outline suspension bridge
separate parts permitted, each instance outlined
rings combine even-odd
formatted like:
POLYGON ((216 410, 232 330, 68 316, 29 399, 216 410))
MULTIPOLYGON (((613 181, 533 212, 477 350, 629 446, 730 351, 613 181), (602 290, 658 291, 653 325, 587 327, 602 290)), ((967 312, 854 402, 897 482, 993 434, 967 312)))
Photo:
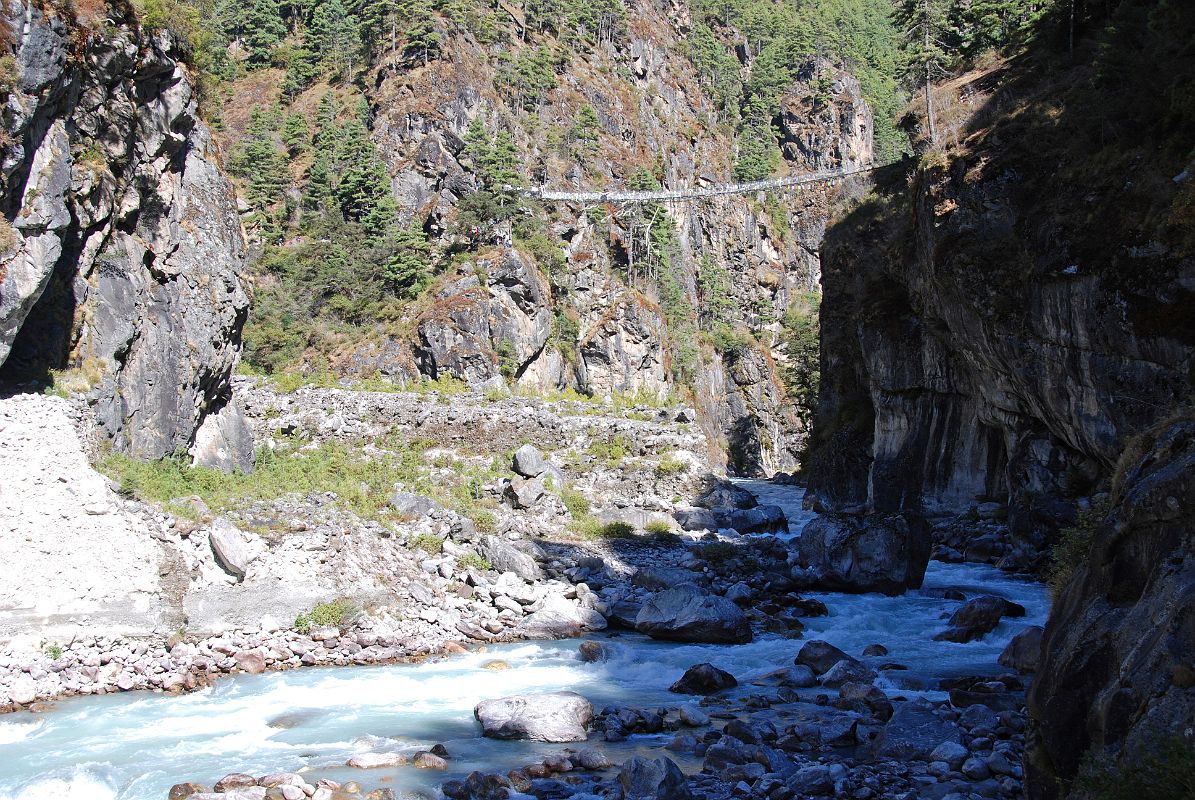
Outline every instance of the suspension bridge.
POLYGON ((872 172, 884 165, 871 165, 862 167, 822 170, 804 175, 703 187, 638 191, 620 190, 598 191, 569 191, 549 189, 545 187, 509 187, 514 191, 524 196, 547 201, 591 203, 641 203, 661 201, 668 202, 696 200, 729 195, 739 195, 781 190, 805 185, 834 183, 854 175, 872 172))

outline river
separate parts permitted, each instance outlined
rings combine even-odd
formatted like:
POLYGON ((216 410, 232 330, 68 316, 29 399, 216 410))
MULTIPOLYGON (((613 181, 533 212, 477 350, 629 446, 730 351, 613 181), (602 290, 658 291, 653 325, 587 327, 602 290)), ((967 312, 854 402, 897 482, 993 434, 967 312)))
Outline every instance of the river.
MULTIPOLYGON (((22 712, 0 717, 0 800, 163 800, 172 784, 188 780, 210 785, 229 772, 263 773, 307 769, 315 776, 389 786, 397 790, 425 790, 435 795, 441 782, 477 769, 505 771, 567 746, 482 739, 471 711, 479 700, 517 693, 567 689, 581 693, 596 705, 676 706, 690 699, 666 691, 688 666, 708 660, 738 677, 740 694, 760 691, 750 681, 791 663, 803 641, 763 635, 746 645, 686 645, 655 642, 634 633, 593 637, 610 644, 608 661, 587 664, 578 658, 578 641, 519 643, 417 664, 374 667, 318 668, 231 677, 183 697, 140 692, 65 699, 43 714, 22 712), (442 741, 451 753, 449 773, 420 771, 410 767, 357 771, 342 766, 350 756, 361 752, 423 748, 442 741), (490 661, 503 660, 511 668, 498 671, 484 667, 490 661)), ((873 666, 895 661, 909 669, 883 672, 877 684, 891 693, 936 695, 932 688, 943 677, 1000 672, 995 660, 1008 641, 1026 625, 1045 623, 1049 599, 1043 587, 985 566, 930 563, 923 588, 900 597, 810 593, 828 606, 829 616, 808 619, 804 640, 821 638, 858 657, 869 644, 884 644, 889 655, 862 659, 873 666), (959 644, 931 640, 958 602, 942 598, 946 588, 1003 596, 1027 607, 1025 618, 1008 619, 981 641, 959 644)), ((655 754, 671 735, 631 737, 623 743, 596 742, 616 763, 633 754, 655 754)), ((799 510, 799 489, 747 483, 766 502, 782 501, 792 516, 794 536, 811 516, 799 510)), ((686 770, 700 767, 668 752, 686 770)))

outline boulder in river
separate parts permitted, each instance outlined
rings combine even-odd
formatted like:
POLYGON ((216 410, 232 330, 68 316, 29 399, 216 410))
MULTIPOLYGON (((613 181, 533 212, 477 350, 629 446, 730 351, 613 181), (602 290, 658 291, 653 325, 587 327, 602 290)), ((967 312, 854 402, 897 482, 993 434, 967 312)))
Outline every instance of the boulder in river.
POLYGON ((692 796, 685 776, 675 762, 665 757, 650 760, 636 757, 624 762, 617 778, 618 784, 622 791, 623 800, 689 800, 692 796))
POLYGON ((963 643, 981 639, 988 633, 995 629, 1003 616, 1023 616, 1026 610, 1019 605, 995 596, 981 596, 966 602, 953 613, 948 622, 948 629, 936 635, 934 639, 938 641, 947 641, 963 643))
POLYGON ((701 663, 688 668, 683 676, 670 687, 669 691, 676 693, 707 695, 735 687, 739 684, 733 675, 708 663, 701 663))
POLYGON ((484 736, 501 739, 526 739, 549 742, 583 741, 587 739, 587 727, 593 716, 593 708, 589 701, 574 692, 563 691, 533 695, 519 695, 483 701, 476 706, 474 712, 482 727, 484 736))
POLYGON ((722 643, 744 643, 752 640, 751 627, 745 614, 736 604, 722 597, 713 595, 692 584, 683 584, 655 594, 642 608, 636 618, 636 630, 657 639, 691 642, 722 643))
POLYGON ((798 542, 798 559, 807 572, 806 582, 823 589, 848 592, 878 592, 897 596, 910 588, 918 588, 922 584, 930 553, 930 530, 924 519, 912 514, 876 514, 860 517, 838 514, 824 514, 806 525, 798 542))
POLYGON ((717 481, 714 486, 704 492, 694 501, 694 505, 702 508, 722 511, 734 509, 751 509, 758 505, 757 499, 753 493, 748 490, 728 481, 717 481))
POLYGON ((1001 665, 1025 673, 1035 672, 1040 654, 1043 632, 1043 628, 1039 626, 1029 626, 1013 638, 1000 656, 998 660, 1001 665))
POLYGON ((810 640, 804 644, 793 662, 798 665, 804 665, 813 670, 814 674, 819 675, 826 673, 837 663, 844 661, 860 663, 840 649, 822 640, 810 640))

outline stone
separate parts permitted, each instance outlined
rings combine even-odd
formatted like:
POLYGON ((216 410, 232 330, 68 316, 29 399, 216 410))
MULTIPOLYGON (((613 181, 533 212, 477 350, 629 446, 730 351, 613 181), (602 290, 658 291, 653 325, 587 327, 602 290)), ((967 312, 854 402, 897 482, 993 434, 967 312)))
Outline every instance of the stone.
POLYGON ((380 752, 378 753, 366 753, 355 755, 348 760, 347 766, 362 769, 369 769, 400 766, 409 763, 409 757, 403 754, 380 752))
POLYGON ((757 499, 753 493, 746 489, 728 481, 717 481, 713 486, 701 494, 692 504, 702 508, 714 510, 735 509, 751 509, 758 505, 757 499))
POLYGON ((262 649, 258 649, 239 651, 232 655, 238 668, 250 674, 259 674, 265 671, 267 665, 265 653, 262 649))
POLYGON ((999 657, 998 661, 1001 665, 1022 673, 1032 673, 1036 671, 1041 650, 1043 627, 1034 625, 1028 627, 1013 637, 999 657))
POLYGON ((543 572, 534 557, 516 548, 507 542, 493 535, 485 535, 476 545, 478 553, 489 562, 494 569, 500 572, 510 572, 527 581, 538 581, 543 579, 543 572))
POLYGON ((213 522, 209 531, 209 543, 217 563, 227 572, 243 582, 250 564, 258 557, 262 548, 260 540, 237 528, 227 518, 219 518, 213 522))
POLYGON ((654 638, 676 641, 716 643, 743 643, 751 641, 752 635, 750 624, 744 612, 731 601, 708 593, 693 584, 683 584, 654 595, 640 610, 635 621, 635 629, 654 638))
POLYGON ((390 506, 399 518, 407 520, 418 520, 441 508, 440 504, 429 497, 397 489, 390 497, 390 506))
POLYGON ((583 769, 590 770, 602 770, 612 765, 609 759, 603 752, 591 748, 587 748, 582 750, 575 756, 574 760, 577 765, 583 769))
POLYGON ((870 683, 876 678, 877 673, 856 660, 850 659, 845 659, 839 661, 819 677, 819 682, 823 685, 829 687, 839 687, 849 682, 862 683, 870 683))
POLYGON ((810 640, 804 644, 795 659, 795 664, 809 667, 815 675, 820 675, 828 671, 836 664, 843 661, 851 662, 856 660, 838 648, 822 640, 810 640))
POLYGON ((929 761, 937 748, 944 743, 962 744, 958 725, 935 715, 933 705, 920 697, 897 705, 892 716, 876 739, 875 750, 878 757, 912 761, 912 760, 929 761))
POLYGON ((609 648, 601 642, 590 640, 582 642, 579 646, 579 654, 582 661, 588 663, 593 663, 605 661, 609 658, 609 648))
POLYGON ((516 477, 507 484, 504 495, 514 509, 532 509, 547 493, 544 477, 528 478, 516 477))
POLYGON ((512 468, 515 473, 526 478, 535 478, 547 471, 549 465, 539 450, 530 444, 524 444, 515 451, 512 461, 512 468))
POLYGON ((416 768, 423 769, 445 770, 449 767, 447 759, 430 752, 421 752, 416 754, 412 762, 416 768))
POLYGON ((889 650, 884 646, 880 644, 873 644, 866 647, 863 651, 863 655, 869 657, 885 656, 889 654, 889 650))
POLYGON ((930 555, 930 530, 923 518, 910 514, 873 514, 863 517, 824 513, 805 526, 797 544, 799 563, 815 576, 813 584, 825 590, 865 593, 873 591, 895 596, 921 585, 930 555))
POLYGON ((797 770, 787 782, 787 788, 798 796, 825 796, 833 793, 834 787, 828 766, 822 765, 814 765, 797 770))
POLYGON ((225 776, 218 781, 212 789, 216 792, 226 792, 232 789, 243 787, 253 787, 257 785, 256 777, 243 773, 232 773, 225 776))
POLYGON ((686 778, 676 763, 666 757, 649 760, 635 756, 624 763, 617 777, 617 782, 622 794, 623 800, 691 800, 692 796, 686 778))
POLYGON ((683 705, 678 710, 678 718, 681 723, 690 727, 702 727, 710 723, 710 717, 698 707, 694 705, 683 705))
POLYGON ((1022 616, 1025 609, 1002 598, 991 596, 981 596, 968 601, 953 613, 948 622, 948 629, 936 635, 935 640, 963 643, 980 639, 996 628, 1003 616, 1019 609, 1022 616))
POLYGON ((970 754, 967 748, 958 742, 954 741, 944 741, 932 750, 929 756, 929 761, 946 763, 951 770, 958 770, 970 754))
POLYGON ((173 785, 170 789, 168 795, 168 800, 185 800, 197 794, 206 793, 206 788, 200 784, 187 782, 173 785))
POLYGON ((601 614, 594 610, 568 600, 557 594, 549 594, 543 601, 542 606, 536 611, 525 617, 515 628, 519 636, 530 639, 555 639, 574 638, 585 633, 605 629, 608 621, 601 614))
POLYGON ((709 695, 737 686, 738 682, 731 674, 708 663, 703 663, 689 667, 682 676, 668 690, 675 693, 709 695))
POLYGON ((588 736, 587 727, 593 716, 592 704, 579 694, 565 691, 532 695, 520 695, 482 701, 474 709, 475 716, 481 724, 484 736, 501 739, 526 739, 549 742, 584 741, 588 736))

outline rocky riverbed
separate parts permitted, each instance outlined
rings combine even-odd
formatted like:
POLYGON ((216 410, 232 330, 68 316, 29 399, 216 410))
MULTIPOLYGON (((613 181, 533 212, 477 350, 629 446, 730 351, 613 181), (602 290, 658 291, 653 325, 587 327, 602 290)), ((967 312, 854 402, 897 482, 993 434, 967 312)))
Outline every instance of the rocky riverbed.
MULTIPOLYGON (((659 501, 671 514, 611 503, 609 519, 673 519, 670 531, 603 538, 510 536, 521 517, 548 527, 570 511, 498 509, 512 521, 502 533, 481 533, 456 511, 431 502, 401 528, 370 528, 394 560, 400 603, 354 606, 335 624, 237 626, 208 636, 134 637, 84 635, 31 659, 9 654, 3 666, 9 701, 31 707, 0 722, 0 736, 20 766, 0 771, 0 798, 89 795, 127 799, 164 797, 320 797, 678 797, 1014 797, 1020 793, 1024 679, 1037 648, 1025 644, 1045 617, 1045 595, 1036 585, 976 564, 930 563, 924 587, 902 595, 824 593, 814 585, 825 566, 806 563, 797 533, 809 520, 796 489, 767 484, 718 485, 694 498, 709 508, 659 501), (509 714, 491 727, 501 738, 479 737, 487 700, 524 697, 518 708, 574 714, 547 727, 571 732, 563 744, 535 720, 509 714), (418 535, 441 532, 438 552, 409 552, 418 535), (584 642, 501 644, 508 640, 585 635, 584 642), (743 535, 721 525, 754 521, 766 532, 743 535), (562 706, 543 692, 575 691, 579 701, 562 706), (115 693, 46 704, 53 696, 115 693), (786 503, 774 511, 758 504, 752 488, 764 499, 786 503), (483 570, 467 553, 486 554, 489 568, 483 570), (308 664, 333 669, 271 672, 308 664), (714 529, 680 530, 700 519, 714 529), (203 686, 185 699, 165 694, 203 686), (796 523, 776 527, 776 512, 796 523), (157 695, 121 690, 155 688, 157 695)), ((220 552, 221 535, 244 530, 212 520, 179 537, 207 553, 232 589, 269 564, 279 543, 268 539, 239 578, 228 569, 236 554, 220 552)), ((284 500, 315 529, 345 514, 330 497, 284 500)), ((522 451, 511 467, 529 472, 570 463, 567 457, 522 451)), ((276 413, 273 425, 293 424, 276 413)))

